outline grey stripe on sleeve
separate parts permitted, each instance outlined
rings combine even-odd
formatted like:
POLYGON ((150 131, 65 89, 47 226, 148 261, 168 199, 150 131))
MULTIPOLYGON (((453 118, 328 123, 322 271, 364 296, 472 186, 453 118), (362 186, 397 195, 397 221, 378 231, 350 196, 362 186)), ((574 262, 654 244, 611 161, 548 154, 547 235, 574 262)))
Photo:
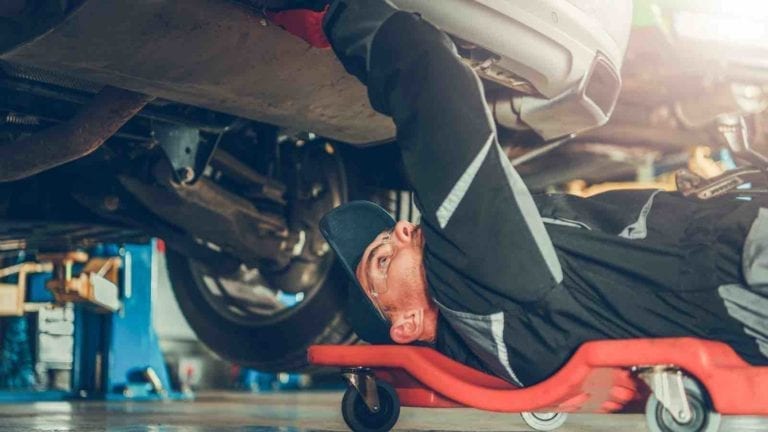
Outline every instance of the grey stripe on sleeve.
POLYGON ((528 228, 532 235, 542 256, 546 263, 555 281, 559 284, 563 279, 562 269, 553 245, 535 204, 527 188, 502 149, 496 142, 496 126, 484 93, 482 82, 476 73, 472 71, 482 99, 486 116, 491 132, 487 142, 467 169, 441 205, 436 214, 437 220, 443 230, 460 203, 483 163, 491 146, 496 145, 499 159, 514 197, 528 228))
POLYGON ((457 208, 463 199, 475 178, 488 154, 490 148, 494 142, 495 134, 492 132, 487 141, 475 158, 466 169, 436 212, 436 217, 441 228, 444 229, 457 208))
MULTIPOLYGON (((542 256, 557 284, 563 281, 563 272, 553 244, 545 227, 538 210, 529 191, 500 145, 496 144, 499 159, 506 176, 514 197, 528 228, 532 235, 542 256)), ((484 87, 477 73, 472 72, 484 103, 486 117, 493 133, 494 143, 496 136, 496 124, 485 96, 484 87)))
POLYGON ((651 194, 651 195, 640 211, 637 221, 625 228, 619 235, 619 237, 634 240, 646 239, 648 233, 647 226, 647 219, 653 205, 655 197, 662 191, 658 190, 651 194))
POLYGON ((559 283, 563 281, 563 272, 553 244, 545 227, 544 223, 529 191, 525 185, 522 179, 513 167, 500 146, 497 146, 500 161, 508 181, 514 197, 528 228, 532 235, 537 245, 539 250, 556 282, 559 283))

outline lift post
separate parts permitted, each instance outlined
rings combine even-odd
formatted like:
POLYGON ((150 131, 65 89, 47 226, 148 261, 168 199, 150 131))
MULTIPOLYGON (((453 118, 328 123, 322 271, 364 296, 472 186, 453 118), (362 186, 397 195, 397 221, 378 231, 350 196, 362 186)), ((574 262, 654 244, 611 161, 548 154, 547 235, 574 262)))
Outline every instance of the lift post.
MULTIPOLYGON (((46 401, 75 399, 138 400, 185 399, 192 396, 187 393, 176 393, 171 391, 170 379, 152 322, 153 291, 156 286, 156 266, 154 257, 156 241, 145 244, 115 245, 101 245, 89 251, 90 256, 99 263, 110 263, 111 271, 115 271, 117 262, 121 263, 117 278, 119 304, 116 311, 112 312, 96 303, 81 302, 73 303, 74 318, 73 347, 70 391, 0 391, 0 402, 46 401)), ((25 311, 48 307, 62 300, 61 292, 56 295, 44 286, 66 288, 61 284, 56 284, 49 265, 47 276, 30 279, 25 311)), ((89 291, 84 288, 86 279, 70 275, 68 287, 83 288, 72 296, 81 300, 89 291), (72 281, 83 281, 83 284, 73 284, 72 281)), ((75 272, 86 269, 79 269, 75 265, 75 272)))

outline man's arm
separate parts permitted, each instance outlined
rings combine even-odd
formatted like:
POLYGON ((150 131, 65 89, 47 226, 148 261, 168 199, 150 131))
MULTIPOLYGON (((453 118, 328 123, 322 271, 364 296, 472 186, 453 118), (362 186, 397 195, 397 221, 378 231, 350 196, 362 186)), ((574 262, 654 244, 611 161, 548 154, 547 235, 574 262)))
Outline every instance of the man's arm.
MULTIPOLYGON (((473 71, 461 62, 450 39, 443 33, 414 14, 396 11, 384 0, 335 1, 326 18, 326 31, 335 51, 347 69, 367 85, 371 102, 375 110, 392 117, 397 127, 397 137, 408 176, 421 209, 429 256, 435 267, 447 265, 477 285, 521 302, 535 301, 562 280, 562 272, 553 247, 529 192, 498 144, 494 124, 485 101, 481 82, 473 71)), ((457 285, 455 279, 447 285, 457 285)))

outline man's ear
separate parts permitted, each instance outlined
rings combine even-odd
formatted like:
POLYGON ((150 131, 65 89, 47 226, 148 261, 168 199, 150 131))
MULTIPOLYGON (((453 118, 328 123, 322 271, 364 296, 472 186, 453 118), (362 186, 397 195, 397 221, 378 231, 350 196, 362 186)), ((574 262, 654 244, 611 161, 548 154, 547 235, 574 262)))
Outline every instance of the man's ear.
POLYGON ((392 325, 390 329, 390 336, 393 341, 398 344, 409 344, 418 340, 422 335, 424 327, 424 317, 423 310, 419 309, 416 309, 403 312, 394 317, 392 325))

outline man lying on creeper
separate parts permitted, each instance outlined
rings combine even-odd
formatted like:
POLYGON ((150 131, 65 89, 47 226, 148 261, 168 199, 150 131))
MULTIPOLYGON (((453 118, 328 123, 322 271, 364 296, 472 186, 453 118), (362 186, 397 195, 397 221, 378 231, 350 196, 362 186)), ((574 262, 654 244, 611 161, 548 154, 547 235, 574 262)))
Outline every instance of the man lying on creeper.
POLYGON ((695 337, 726 342, 751 364, 768 366, 768 212, 759 202, 724 198, 702 202, 659 191, 615 191, 585 199, 559 194, 531 195, 499 146, 479 78, 459 57, 449 37, 415 14, 398 11, 385 0, 336 0, 325 15, 324 30, 335 52, 348 71, 366 84, 372 107, 394 120, 403 162, 422 214, 421 225, 395 221, 382 208, 367 202, 353 202, 328 213, 320 227, 351 278, 348 319, 361 337, 372 343, 427 344, 456 360, 521 386, 537 383, 556 372, 583 343, 591 340, 663 337, 695 337))

